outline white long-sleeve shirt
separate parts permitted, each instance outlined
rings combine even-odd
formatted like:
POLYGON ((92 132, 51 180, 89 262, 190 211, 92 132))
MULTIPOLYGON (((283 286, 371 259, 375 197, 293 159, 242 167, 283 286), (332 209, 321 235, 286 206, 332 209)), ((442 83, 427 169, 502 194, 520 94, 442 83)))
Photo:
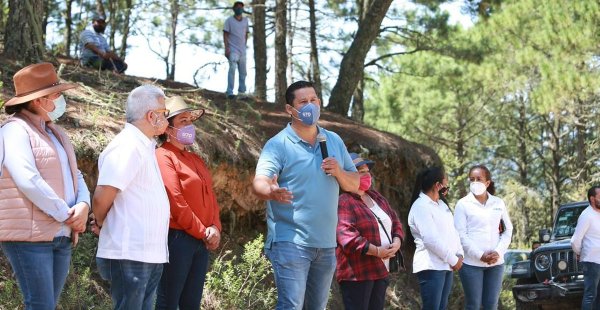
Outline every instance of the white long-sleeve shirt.
POLYGON ((451 266, 455 266, 458 261, 458 255, 464 255, 460 240, 459 235, 454 226, 453 217, 452 212, 444 202, 440 200, 436 202, 422 192, 419 197, 411 207, 408 218, 408 222, 411 232, 415 239, 416 248, 413 261, 413 272, 416 273, 425 270, 452 270, 451 266))
MULTIPOLYGON (((64 185, 64 200, 59 197, 45 180, 41 176, 36 166, 35 160, 27 131, 17 122, 10 122, 1 128, 0 132, 4 147, 2 151, 4 155, 2 166, 8 170, 13 180, 21 192, 36 206, 59 222, 63 222, 70 217, 68 213, 69 208, 80 202, 85 202, 90 206, 90 194, 81 172, 77 171, 78 192, 74 193, 73 181, 67 155, 59 141, 49 129, 47 131, 56 148, 61 165, 64 185)), ((70 236, 71 228, 63 223, 56 236, 70 236)))
POLYGON ((597 210, 590 206, 589 206, 580 214, 575 231, 571 239, 571 245, 574 252, 580 256, 580 261, 600 264, 600 211, 597 210))
POLYGON ((458 201, 455 209, 454 224, 459 234, 463 248, 465 252, 464 263, 472 266, 485 267, 500 265, 504 263, 504 255, 510 244, 512 236, 513 226, 510 220, 504 201, 501 199, 488 193, 488 198, 485 204, 481 204, 472 193, 470 193, 458 201), (496 263, 491 265, 480 260, 485 251, 494 251, 498 253, 500 257, 496 263), (499 228, 500 220, 503 220, 505 225, 505 231, 499 235, 499 228))

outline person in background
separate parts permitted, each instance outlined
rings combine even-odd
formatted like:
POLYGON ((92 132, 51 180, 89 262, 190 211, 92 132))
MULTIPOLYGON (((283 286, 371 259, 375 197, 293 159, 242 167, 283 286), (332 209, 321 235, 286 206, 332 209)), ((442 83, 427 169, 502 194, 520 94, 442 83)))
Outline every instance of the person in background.
POLYGON ((577 260, 583 263, 584 287, 584 291, 581 306, 582 310, 600 309, 600 224, 600 186, 591 186, 587 193, 587 197, 590 205, 580 214, 575 231, 570 241, 573 250, 577 256, 577 260))
POLYGON ((80 36, 81 64, 85 66, 103 70, 111 70, 117 73, 123 73, 128 67, 124 60, 111 51, 106 39, 103 35, 106 28, 106 23, 104 15, 95 13, 92 18, 92 29, 87 29, 81 32, 80 36))
POLYGON ((489 169, 483 165, 475 165, 469 171, 468 178, 470 182, 470 192, 458 201, 455 208, 454 222, 456 230, 458 231, 465 254, 463 265, 459 272, 465 295, 465 310, 478 310, 482 308, 486 310, 497 309, 501 290, 504 271, 504 255, 511 242, 513 227, 504 202, 501 198, 495 196, 495 187, 489 169))
POLYGON ((449 190, 447 178, 443 169, 438 167, 424 169, 418 174, 412 198, 413 203, 409 212, 408 223, 415 240, 416 248, 413 260, 413 271, 417 276, 419 282, 422 302, 422 310, 443 310, 447 308, 449 296, 453 282, 453 271, 459 271, 462 266, 464 253, 460 241, 460 237, 454 226, 453 215, 448 206, 442 201, 441 196, 447 194, 449 190))
POLYGON ((168 119, 168 126, 164 134, 159 137, 163 143, 156 151, 156 156, 170 204, 170 219, 168 239, 169 263, 164 264, 162 276, 157 291, 156 309, 199 309, 209 260, 209 250, 215 250, 220 244, 221 224, 219 217, 219 208, 213 188, 210 172, 204 161, 196 154, 190 151, 189 147, 196 141, 196 127, 192 124, 204 114, 205 110, 190 108, 181 97, 173 97, 166 100, 166 107, 170 112, 168 119))
POLYGON ((306 81, 299 81, 290 85, 286 91, 286 101, 285 110, 291 117, 291 123, 266 143, 259 158, 253 183, 254 193, 261 199, 267 200, 267 223, 268 231, 265 243, 265 252, 273 267, 278 296, 276 309, 324 309, 327 304, 329 291, 336 264, 335 256, 337 216, 339 189, 350 192, 358 190, 359 176, 342 140, 338 135, 317 125, 320 114, 321 100, 317 97, 313 84, 306 81), (323 158, 321 146, 317 141, 317 134, 322 134, 325 138, 329 157, 323 158))
POLYGON ((360 175, 360 185, 356 192, 340 194, 338 212, 337 241, 336 256, 337 260, 336 277, 341 289, 345 309, 368 310, 384 309, 386 291, 388 284, 389 259, 394 256, 400 248, 404 233, 400 222, 395 212, 391 208, 387 200, 378 192, 371 188, 372 181, 370 172, 374 164, 373 161, 363 159, 357 153, 349 153, 360 175))
POLYGON ((134 89, 127 98, 126 115, 127 122, 121 132, 117 134, 100 155, 98 162, 99 176, 93 199, 93 210, 95 217, 95 224, 100 231, 98 244, 97 259, 98 270, 103 279, 109 280, 114 309, 152 309, 154 303, 155 291, 161 276, 163 266, 168 260, 167 242, 169 223, 169 202, 155 155, 156 136, 163 134, 168 124, 166 118, 170 113, 165 107, 165 97, 162 90, 152 85, 143 85, 134 89))
POLYGON ((232 10, 234 11, 234 15, 229 17, 225 20, 223 31, 223 37, 225 49, 225 55, 229 61, 228 82, 226 94, 229 98, 234 98, 233 92, 235 81, 235 74, 237 68, 239 75, 238 95, 246 93, 246 88, 245 79, 247 74, 246 69, 246 54, 247 40, 249 32, 249 22, 247 18, 243 16, 244 8, 244 3, 240 1, 236 1, 233 5, 232 10))
POLYGON ((23 297, 25 309, 55 309, 67 277, 71 259, 72 244, 76 244, 78 233, 85 231, 90 202, 90 194, 82 174, 78 169, 74 149, 63 129, 54 123, 66 110, 66 102, 61 92, 74 88, 78 85, 61 83, 51 63, 39 63, 22 68, 13 77, 16 96, 4 104, 8 119, 0 130, 3 147, 0 151, 1 174, 0 181, 0 244, 11 265, 23 297))

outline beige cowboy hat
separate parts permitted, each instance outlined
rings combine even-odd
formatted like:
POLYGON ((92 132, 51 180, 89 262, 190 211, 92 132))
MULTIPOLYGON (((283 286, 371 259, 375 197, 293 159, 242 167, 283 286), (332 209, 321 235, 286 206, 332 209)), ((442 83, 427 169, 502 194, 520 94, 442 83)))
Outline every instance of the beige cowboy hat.
POLYGON ((51 63, 40 63, 28 66, 18 71, 13 77, 15 92, 15 97, 9 100, 5 104, 5 106, 11 106, 26 102, 51 94, 78 87, 78 84, 62 83, 61 84, 54 67, 51 63))
POLYGON ((194 121, 201 117, 205 114, 205 110, 198 108, 190 108, 186 103, 182 97, 178 96, 174 96, 166 99, 165 103, 167 111, 169 110, 168 118, 171 118, 181 113, 190 111, 192 115, 192 121, 194 121))

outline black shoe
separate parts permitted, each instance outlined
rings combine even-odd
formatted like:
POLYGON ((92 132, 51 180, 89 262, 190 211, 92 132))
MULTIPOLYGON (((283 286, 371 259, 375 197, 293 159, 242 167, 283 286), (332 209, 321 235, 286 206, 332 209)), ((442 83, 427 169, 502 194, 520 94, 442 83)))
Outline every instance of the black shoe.
POLYGON ((230 99, 234 99, 237 97, 235 95, 231 94, 232 95, 227 95, 227 98, 230 99))

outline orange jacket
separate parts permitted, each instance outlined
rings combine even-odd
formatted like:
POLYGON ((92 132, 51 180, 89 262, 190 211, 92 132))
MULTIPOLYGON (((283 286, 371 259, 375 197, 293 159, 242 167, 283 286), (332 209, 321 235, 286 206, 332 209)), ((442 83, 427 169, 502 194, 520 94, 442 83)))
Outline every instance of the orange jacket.
POLYGON ((214 225, 221 231, 221 224, 219 216, 219 209, 215 195, 213 191, 210 173, 202 159, 198 155, 188 151, 180 150, 169 142, 166 142, 156 150, 157 160, 170 203, 170 221, 169 228, 183 230, 197 239, 205 239, 205 228, 214 225))

